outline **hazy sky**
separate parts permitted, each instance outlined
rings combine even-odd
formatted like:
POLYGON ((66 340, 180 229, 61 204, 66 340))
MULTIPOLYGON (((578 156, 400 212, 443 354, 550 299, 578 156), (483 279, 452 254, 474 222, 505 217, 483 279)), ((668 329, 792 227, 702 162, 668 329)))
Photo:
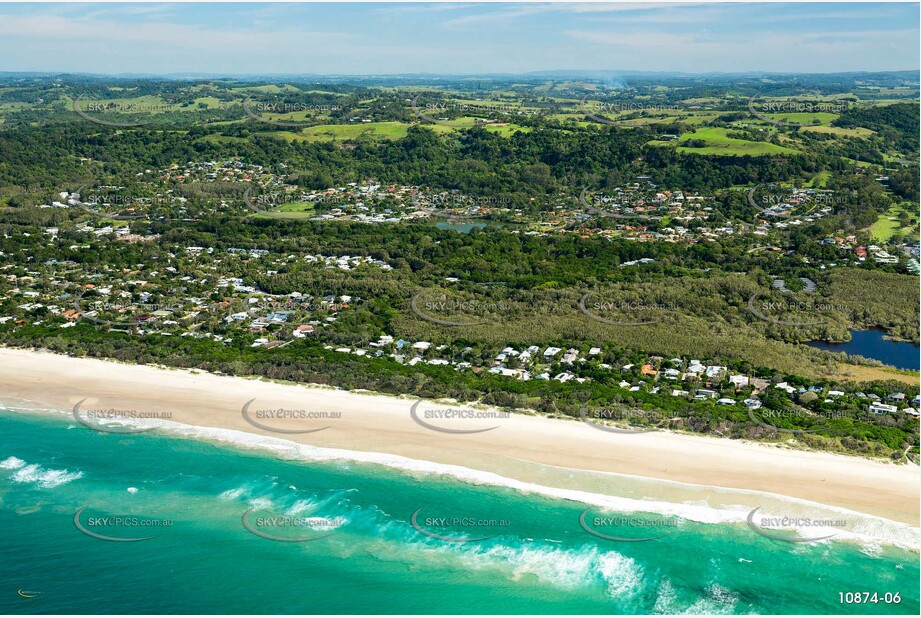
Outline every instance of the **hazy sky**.
POLYGON ((753 71, 827 72, 919 69, 919 3, 704 4, 675 2, 666 4, 475 4, 471 3, 203 4, 0 4, 0 71, 60 71, 110 73, 163 73, 202 72, 240 74, 283 73, 362 74, 427 72, 436 73, 484 73, 546 70, 753 71))

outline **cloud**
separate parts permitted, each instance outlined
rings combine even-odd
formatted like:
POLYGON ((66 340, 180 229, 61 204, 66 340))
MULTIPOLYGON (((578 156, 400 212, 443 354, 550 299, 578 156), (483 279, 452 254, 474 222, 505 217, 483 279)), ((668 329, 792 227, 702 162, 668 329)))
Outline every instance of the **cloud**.
POLYGON ((881 70, 911 68, 912 59, 901 53, 902 62, 892 62, 907 45, 917 46, 918 32, 910 29, 897 30, 850 30, 805 32, 765 31, 754 33, 733 33, 705 31, 669 33, 660 30, 626 31, 607 30, 603 31, 569 30, 565 35, 584 44, 596 45, 596 56, 622 62, 629 59, 631 69, 646 70, 674 70, 697 72, 713 70, 739 72, 757 70, 803 72, 854 70, 881 70), (715 68, 714 59, 726 59, 721 67, 715 68), (855 63, 856 58, 864 58, 865 62, 855 63))
POLYGON ((420 2, 407 5, 385 6, 385 8, 378 8, 374 12, 399 13, 426 13, 439 12, 453 10, 461 10, 482 7, 482 4, 458 3, 449 3, 445 2, 431 3, 422 3, 420 2))
POLYGON ((265 4, 25 5, 0 5, 0 69, 9 71, 283 73, 368 74, 427 72, 448 73, 489 73, 576 69, 708 72, 762 70, 803 72, 908 69, 918 67, 918 49, 917 6, 887 4, 883 7, 800 5, 673 3, 475 4, 461 2, 374 6, 347 4, 265 4), (804 19, 815 14, 830 16, 826 19, 804 19), (854 15, 866 16, 856 23, 854 15))
POLYGON ((128 23, 111 19, 78 18, 50 15, 0 15, 0 34, 12 38, 27 39, 48 44, 47 38, 65 37, 72 44, 92 44, 110 46, 126 43, 137 44, 147 43, 158 47, 177 46, 192 49, 217 50, 223 53, 257 48, 276 47, 283 49, 306 41, 317 42, 350 41, 357 38, 357 34, 302 30, 291 28, 286 30, 264 31, 241 29, 218 29, 172 22, 134 22, 128 23))

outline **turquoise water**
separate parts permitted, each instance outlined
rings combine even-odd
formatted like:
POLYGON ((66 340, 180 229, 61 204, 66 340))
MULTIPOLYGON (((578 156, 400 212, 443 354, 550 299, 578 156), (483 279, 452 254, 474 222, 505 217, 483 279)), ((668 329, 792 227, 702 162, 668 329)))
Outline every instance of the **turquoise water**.
POLYGON ((650 542, 609 541, 587 533, 578 522, 585 505, 422 473, 408 474, 373 465, 342 462, 311 463, 151 432, 131 435, 102 433, 56 418, 0 410, 0 612, 7 613, 617 613, 919 613, 919 555, 891 548, 873 551, 846 542, 787 543, 758 536, 743 524, 700 524, 671 517, 667 535, 650 542), (839 591, 901 592, 900 605, 840 605, 839 591), (93 525, 94 517, 138 517, 170 526, 93 525), (261 515, 308 518, 309 526, 275 526, 260 521, 261 515), (78 520, 86 530, 114 538, 154 537, 138 542, 103 541, 79 531, 73 515, 85 506, 78 520), (430 519, 461 516, 489 522, 478 526, 444 525, 430 519), (244 528, 242 515, 253 507, 248 522, 258 533, 310 542, 286 542, 266 539, 244 528), (426 531, 456 540, 439 540, 412 527, 411 516, 421 508, 417 523, 426 531), (474 537, 491 537, 481 541, 459 542, 474 537))
POLYGON ((921 367, 921 355, 919 355, 919 346, 908 342, 884 339, 884 333, 878 330, 870 330, 864 331, 850 330, 851 340, 843 343, 832 343, 819 341, 807 343, 811 346, 825 350, 859 355, 876 360, 900 369, 917 370, 921 367))

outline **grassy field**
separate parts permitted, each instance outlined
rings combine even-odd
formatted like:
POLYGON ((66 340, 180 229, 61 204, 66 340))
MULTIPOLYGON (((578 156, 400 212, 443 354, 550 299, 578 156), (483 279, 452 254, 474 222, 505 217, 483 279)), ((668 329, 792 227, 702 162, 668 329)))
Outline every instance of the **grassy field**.
POLYGON ((911 234, 917 229, 919 216, 917 212, 913 214, 905 208, 905 204, 891 207, 888 212, 879 216, 876 222, 870 226, 869 231, 874 240, 881 242, 886 242, 899 232, 906 235, 911 234), (911 224, 903 228, 900 222, 900 216, 902 212, 908 212, 911 217, 911 224))
POLYGON ((553 114, 549 117, 555 120, 566 123, 573 122, 578 126, 585 127, 596 124, 595 122, 584 121, 585 115, 581 113, 559 113, 557 114, 553 114))
POLYGON ((266 120, 281 123, 289 123, 301 126, 314 123, 319 123, 329 119, 329 114, 324 110, 306 110, 283 113, 275 113, 260 111, 254 107, 250 107, 250 110, 257 116, 266 120))
MULTIPOLYGON (((389 122, 355 123, 344 125, 319 125, 298 130, 265 131, 257 134, 273 137, 291 142, 303 141, 312 142, 331 142, 338 143, 362 138, 396 140, 405 137, 411 124, 394 121, 389 122)), ((498 134, 503 137, 508 137, 517 132, 531 132, 531 128, 513 124, 484 125, 485 130, 498 134)), ((471 117, 469 123, 459 119, 462 125, 458 127, 428 124, 424 126, 440 134, 446 134, 474 127, 471 117)), ((214 143, 245 143, 248 139, 232 136, 208 135, 199 140, 214 143)), ((239 121, 211 123, 211 126, 235 124, 239 121)))
POLYGON ((314 204, 302 202, 293 202, 289 203, 285 203, 271 210, 253 214, 252 216, 258 218, 285 219, 305 219, 314 216, 316 211, 314 204))
POLYGON ((677 142, 653 140, 647 143, 652 145, 665 146, 677 145, 678 152, 706 155, 735 156, 758 156, 780 154, 796 154, 796 150, 764 142, 757 142, 729 137, 727 134, 729 130, 721 128, 711 128, 707 127, 691 132, 682 134, 677 142), (691 139, 704 141, 706 146, 698 148, 692 148, 684 145, 691 139))
POLYGON ((203 104, 209 109, 218 109, 222 107, 222 102, 215 97, 199 97, 194 100, 194 105, 197 106, 203 104))
MULTIPOLYGON (((624 126, 638 126, 665 123, 680 122, 691 125, 699 125, 719 119, 725 112, 709 110, 674 109, 665 109, 661 108, 649 110, 648 114, 635 117, 638 113, 642 113, 642 110, 627 110, 618 112, 612 111, 592 111, 597 109, 592 102, 586 102, 586 110, 604 118, 623 123, 624 126)), ((565 116, 576 116, 580 118, 585 117, 585 112, 579 111, 568 114, 555 114, 554 117, 561 118, 565 116)))
POLYGON ((686 117, 681 117, 680 122, 691 125, 699 125, 719 119, 722 114, 718 112, 688 112, 686 117))
POLYGON ((876 132, 862 127, 848 128, 825 126, 810 126, 808 127, 804 127, 800 130, 843 136, 865 138, 873 136, 876 132))
MULTIPOLYGON (((93 118, 117 120, 131 122, 133 116, 137 116, 140 121, 150 116, 176 112, 191 113, 202 111, 201 104, 207 109, 223 109, 227 107, 226 103, 215 97, 205 96, 195 98, 191 105, 169 103, 159 96, 146 95, 137 97, 119 98, 93 99, 81 98, 77 108, 93 118), (113 109, 102 111, 94 108, 101 105, 114 105, 113 109)), ((67 97, 61 97, 67 110, 72 110, 74 100, 67 97)))
POLYGON ((696 105, 705 104, 716 105, 721 103, 721 99, 716 97, 700 97, 698 98, 691 98, 682 100, 681 103, 689 105, 696 105))
POLYGON ((301 92, 298 88, 288 85, 282 87, 274 84, 267 84, 269 85, 255 86, 247 86, 232 88, 233 91, 240 92, 258 92, 274 94, 285 92, 301 92))
MULTIPOLYGON (((319 125, 305 128, 300 131, 275 131, 263 133, 291 142, 301 141, 316 142, 341 142, 363 138, 395 140, 406 136, 411 124, 397 121, 388 122, 354 123, 343 125, 319 125)), ((513 124, 502 124, 498 125, 484 125, 485 130, 507 137, 518 131, 529 132, 531 128, 513 124)), ((473 118, 461 118, 456 121, 462 124, 457 127, 429 124, 425 126, 440 134, 444 134, 454 132, 474 126, 473 118)))
POLYGON ((916 372, 899 370, 888 367, 877 367, 840 363, 837 367, 837 371, 830 372, 829 377, 834 380, 843 381, 866 382, 880 380, 894 380, 911 385, 918 385, 918 373, 916 372))
MULTIPOLYGON (((195 107, 182 108, 177 105, 170 104, 160 97, 151 95, 123 98, 95 99, 82 98, 78 105, 79 109, 91 116, 105 118, 106 114, 112 115, 116 114, 127 117, 133 115, 146 116, 160 114, 169 111, 185 110, 196 111, 195 107), (114 105, 113 111, 101 111, 92 109, 101 105, 114 105)), ((73 109, 74 98, 62 97, 68 111, 73 109)))
MULTIPOLYGON (((450 120, 451 126, 436 124, 429 124, 423 125, 436 132, 442 134, 458 131, 476 126, 474 117, 470 116, 466 116, 450 120)), ((528 132, 532 131, 530 127, 525 127, 512 123, 501 123, 497 124, 481 125, 488 131, 497 133, 506 138, 517 131, 528 132)))
POLYGON ((498 125, 488 125, 483 127, 488 131, 498 134, 503 137, 508 137, 517 132, 531 132, 531 127, 524 127, 509 123, 510 124, 498 125))
POLYGON ((831 172, 827 171, 824 171, 819 173, 815 176, 807 183, 803 186, 810 188, 824 188, 831 177, 831 172))
POLYGON ((343 125, 321 125, 304 128, 300 132, 288 131, 273 131, 266 134, 292 142, 298 141, 321 142, 326 141, 339 142, 358 139, 362 137, 380 139, 398 139, 407 136, 409 124, 395 121, 391 122, 355 123, 343 125))
POLYGON ((829 127, 831 122, 838 118, 838 114, 823 112, 791 112, 787 113, 761 114, 767 117, 777 121, 800 124, 800 125, 821 126, 829 127))

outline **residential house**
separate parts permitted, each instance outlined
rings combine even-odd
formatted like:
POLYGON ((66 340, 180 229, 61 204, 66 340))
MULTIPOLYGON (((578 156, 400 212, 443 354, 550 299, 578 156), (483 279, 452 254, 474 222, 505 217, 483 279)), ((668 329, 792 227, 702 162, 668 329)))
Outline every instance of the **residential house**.
POLYGON ((894 413, 898 411, 897 407, 893 405, 876 402, 872 402, 869 407, 869 411, 875 414, 894 413))

